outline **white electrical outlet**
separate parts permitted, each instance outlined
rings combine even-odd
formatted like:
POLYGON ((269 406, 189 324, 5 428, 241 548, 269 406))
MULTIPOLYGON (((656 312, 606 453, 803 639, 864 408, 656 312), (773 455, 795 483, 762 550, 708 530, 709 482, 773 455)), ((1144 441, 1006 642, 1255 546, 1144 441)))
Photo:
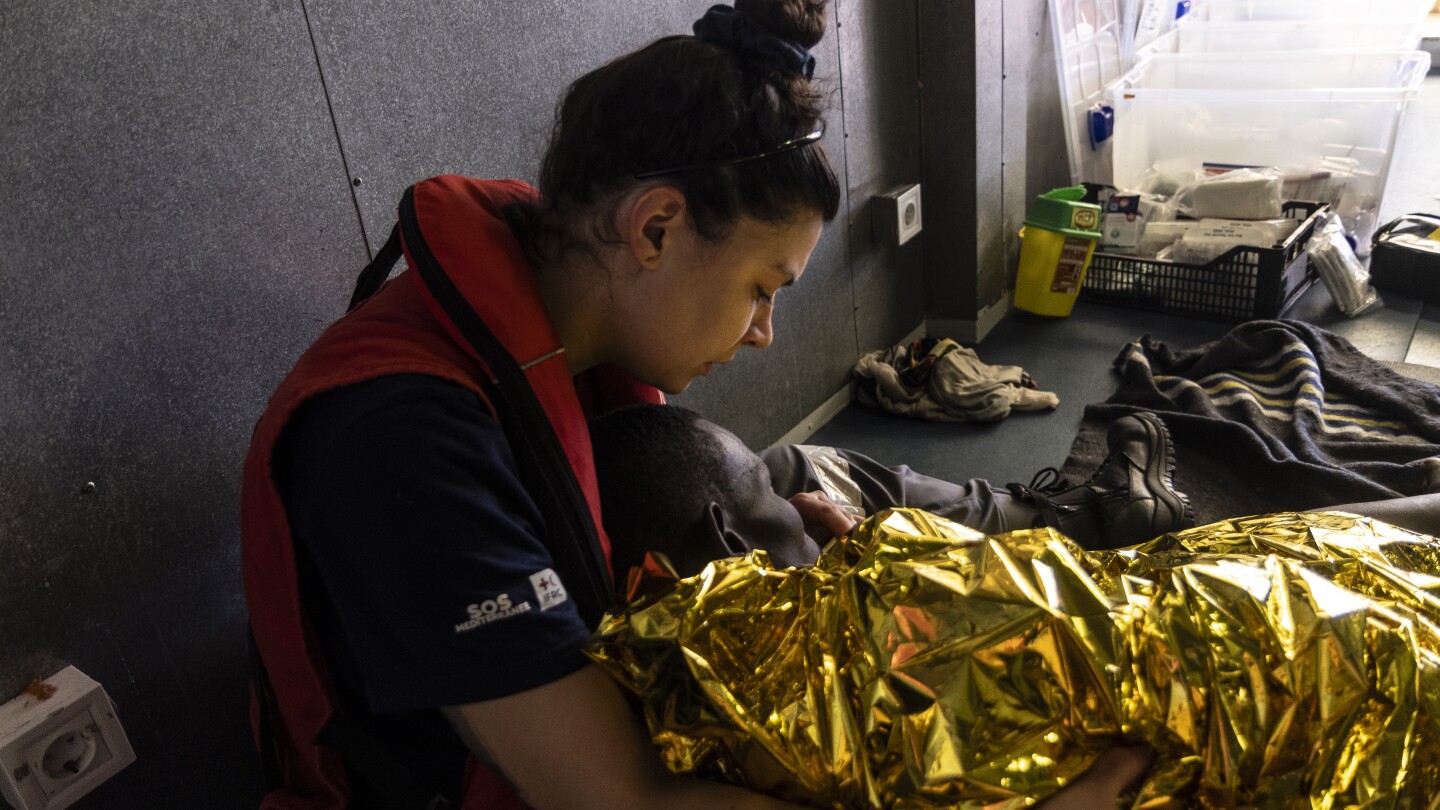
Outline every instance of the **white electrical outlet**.
POLYGON ((909 184, 892 189, 875 197, 872 219, 872 227, 878 240, 901 246, 921 232, 923 224, 921 201, 921 185, 909 184))
POLYGON ((52 692, 43 699, 28 691, 0 707, 0 793, 18 810, 63 810, 135 760, 134 753, 115 714, 114 708, 101 686, 71 665, 43 682, 43 692, 52 692))

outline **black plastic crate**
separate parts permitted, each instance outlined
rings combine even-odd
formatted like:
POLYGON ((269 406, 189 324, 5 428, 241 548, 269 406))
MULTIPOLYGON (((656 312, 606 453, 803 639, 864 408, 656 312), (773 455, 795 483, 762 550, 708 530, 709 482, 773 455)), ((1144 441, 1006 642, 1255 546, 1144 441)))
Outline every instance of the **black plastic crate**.
POLYGON ((1294 201, 1284 204, 1284 217, 1305 220, 1281 245, 1265 248, 1238 246, 1206 264, 1198 265, 1095 252, 1080 291, 1083 300, 1231 321, 1278 318, 1318 279, 1318 272, 1310 267, 1304 247, 1316 228, 1318 214, 1329 208, 1325 203, 1294 201))

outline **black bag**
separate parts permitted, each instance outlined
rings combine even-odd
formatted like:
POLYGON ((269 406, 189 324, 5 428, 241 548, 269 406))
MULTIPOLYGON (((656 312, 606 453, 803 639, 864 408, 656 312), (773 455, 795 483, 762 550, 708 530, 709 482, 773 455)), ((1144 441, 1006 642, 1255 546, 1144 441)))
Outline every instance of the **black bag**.
POLYGON ((1440 303, 1440 215, 1416 213, 1400 217, 1383 226, 1374 236, 1370 267, 1371 281, 1376 287, 1419 298, 1428 303, 1440 303))

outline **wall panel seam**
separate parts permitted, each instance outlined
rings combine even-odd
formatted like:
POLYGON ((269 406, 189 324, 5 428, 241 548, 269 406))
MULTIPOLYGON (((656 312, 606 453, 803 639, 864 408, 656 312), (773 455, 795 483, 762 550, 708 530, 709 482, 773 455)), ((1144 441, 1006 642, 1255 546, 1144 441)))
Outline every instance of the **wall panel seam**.
POLYGON ((333 105, 317 43, 305 0, 298 0, 310 40, 317 71, 340 158, 345 177, 344 181, 347 191, 350 196, 368 261, 372 260, 374 256, 362 216, 353 180, 338 124, 338 120, 333 105))
MULTIPOLYGON (((923 16, 921 0, 915 0, 915 16, 916 46, 914 55, 917 83, 915 99, 917 122, 917 137, 916 152, 918 156, 919 172, 916 182, 922 186, 921 201, 923 207, 923 181, 926 176, 924 81, 925 74, 921 43, 923 16)), ((920 281, 923 290, 927 285, 928 272, 926 240, 923 236, 923 221, 922 223, 922 235, 916 247, 919 265, 921 270, 920 281)), ((922 306, 920 314, 922 331, 926 329, 929 307, 928 298, 922 306)), ((922 333, 921 337, 927 337, 928 333, 922 333)))
POLYGON ((849 276, 852 303, 851 318, 853 347, 852 356, 858 360, 860 354, 859 319, 858 311, 859 307, 856 291, 856 269, 852 250, 850 230, 852 226, 853 202, 852 198, 849 171, 848 136, 848 123, 845 115, 844 44, 839 30, 842 20, 840 6, 841 0, 833 0, 833 11, 836 21, 835 34, 836 38, 837 72, 839 91, 840 118, 842 133, 842 153, 841 158, 845 188, 846 214, 845 218, 844 263, 849 276))

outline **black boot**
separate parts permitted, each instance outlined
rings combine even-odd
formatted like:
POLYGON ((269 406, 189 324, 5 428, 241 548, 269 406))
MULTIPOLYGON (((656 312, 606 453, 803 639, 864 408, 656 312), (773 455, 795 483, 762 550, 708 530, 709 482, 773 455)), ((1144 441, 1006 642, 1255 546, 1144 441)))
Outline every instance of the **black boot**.
POLYGON ((1112 422, 1107 434, 1109 454, 1091 478, 1080 486, 1068 487, 1058 476, 1044 484, 1044 470, 1028 488, 1015 483, 1006 486, 1019 500, 1031 502, 1037 512, 1035 525, 1056 528, 1088 549, 1112 549, 1144 542, 1164 533, 1194 526, 1188 499, 1173 488, 1174 454, 1169 435, 1162 421, 1154 413, 1138 412, 1112 422))

